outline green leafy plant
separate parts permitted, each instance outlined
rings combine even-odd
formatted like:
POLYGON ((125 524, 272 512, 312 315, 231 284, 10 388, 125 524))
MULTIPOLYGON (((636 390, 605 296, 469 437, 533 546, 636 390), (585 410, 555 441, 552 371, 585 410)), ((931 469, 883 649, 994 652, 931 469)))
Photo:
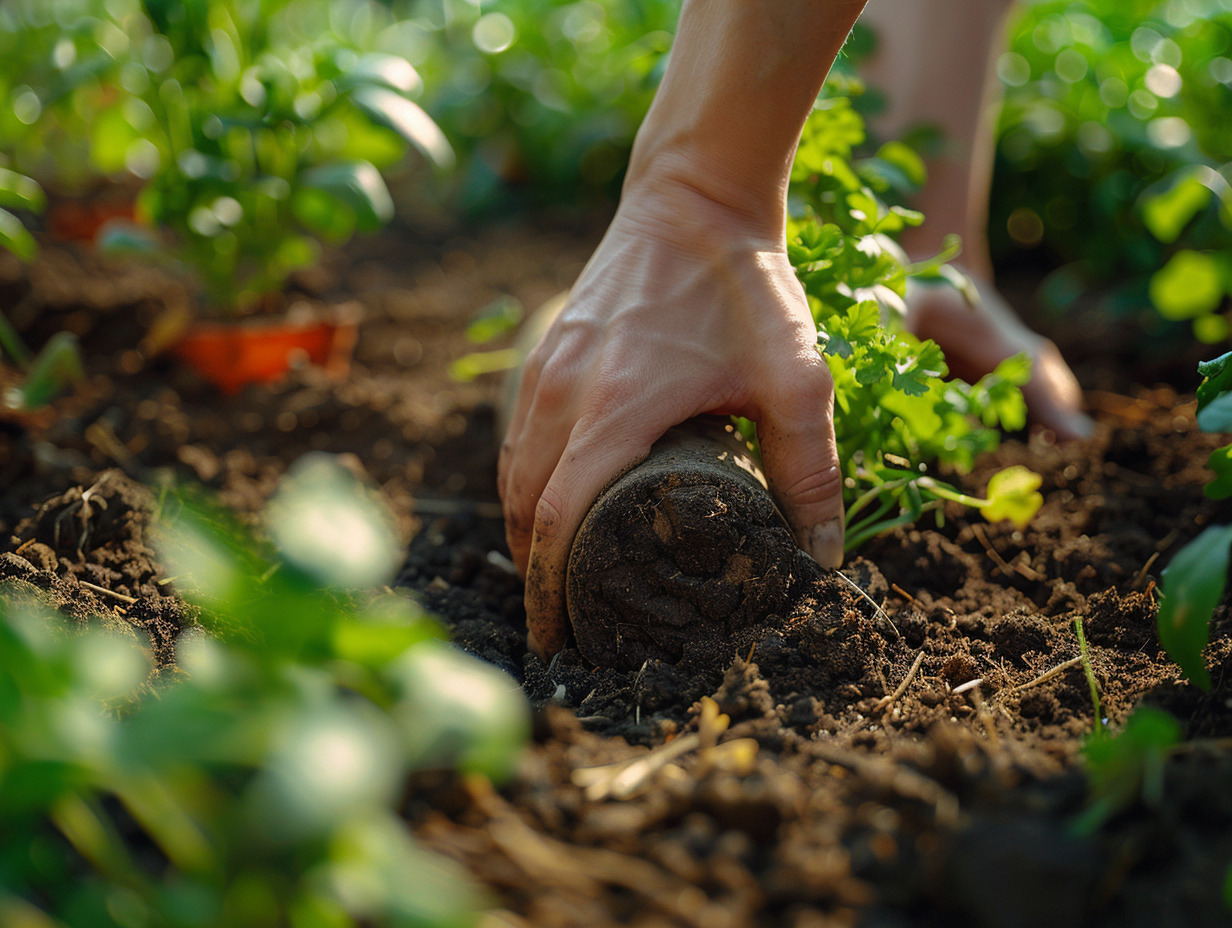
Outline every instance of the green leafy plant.
POLYGON ((819 334, 819 345, 835 381, 836 435, 844 474, 849 550, 893 526, 909 523, 949 501, 979 508, 990 520, 1008 518, 1024 526, 1042 502, 1039 477, 1023 468, 1012 468, 990 479, 985 500, 965 494, 925 471, 936 462, 963 471, 1000 441, 996 426, 1017 430, 1025 425, 1026 409, 1019 387, 1029 377, 1029 362, 1021 356, 1008 359, 974 385, 948 379, 943 351, 934 342, 915 339, 901 324, 908 278, 926 286, 971 286, 945 262, 958 251, 956 239, 933 260, 911 265, 893 237, 923 219, 918 213, 890 203, 924 181, 924 164, 908 146, 892 140, 867 157, 854 154, 865 139, 863 121, 848 97, 836 92, 821 99, 805 129, 793 169, 788 254, 807 293, 819 334))
POLYGON ((399 20, 390 33, 415 36, 416 48, 410 55, 429 85, 424 104, 460 147, 462 167, 457 176, 456 201, 465 209, 490 208, 518 200, 575 202, 582 196, 609 198, 615 193, 637 128, 655 92, 676 23, 680 0, 507 0, 497 5, 475 4, 465 0, 395 0, 393 7, 399 20))
POLYGON ((226 516, 188 493, 164 494, 160 516, 162 557, 175 582, 200 609, 200 624, 180 634, 174 678, 148 682, 149 661, 128 625, 100 620, 85 634, 8 591, 0 600, 0 854, 0 920, 6 925, 199 928, 216 925, 373 926, 451 928, 474 924, 480 901, 459 869, 417 846, 395 811, 409 771, 440 766, 498 779, 509 772, 529 727, 529 711, 515 681, 447 646, 437 625, 407 598, 354 591, 349 585, 386 582, 398 551, 380 508, 332 460, 304 460, 283 485, 267 516, 270 543, 259 543, 226 516))
MULTIPOLYGON (((1209 639, 1209 626, 1214 611, 1223 598, 1232 543, 1232 526, 1214 525, 1207 528, 1177 553, 1163 574, 1162 597, 1158 618, 1158 630, 1161 644, 1190 680, 1203 689, 1210 689, 1211 682, 1201 654, 1209 639)), ((1197 390, 1197 421, 1200 428, 1209 432, 1232 432, 1232 352, 1198 365, 1203 379, 1197 390)), ((1214 499, 1232 498, 1232 443, 1211 452, 1208 463, 1215 475, 1204 488, 1205 496, 1214 499)))
POLYGON ((94 137, 105 169, 135 164, 148 181, 139 198, 139 210, 148 221, 172 233, 175 255, 198 273, 211 308, 242 311, 280 288, 290 273, 317 260, 320 240, 340 244, 357 231, 373 231, 392 219, 394 203, 380 171, 401 161, 409 144, 434 165, 448 167, 454 155, 439 128, 411 98, 422 90, 419 75, 402 56, 376 51, 374 37, 363 26, 362 3, 341 4, 351 19, 314 0, 211 0, 190 4, 134 0, 120 21, 142 51, 124 62, 126 101, 101 118, 94 137))

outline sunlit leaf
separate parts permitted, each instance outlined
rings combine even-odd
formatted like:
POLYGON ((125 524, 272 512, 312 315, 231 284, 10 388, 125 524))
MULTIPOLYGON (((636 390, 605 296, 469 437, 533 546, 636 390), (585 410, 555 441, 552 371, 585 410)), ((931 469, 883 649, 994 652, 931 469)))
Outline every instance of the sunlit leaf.
POLYGON ((1182 250, 1175 253, 1165 266, 1150 277, 1149 294, 1152 302, 1164 318, 1175 321, 1190 319, 1217 309, 1224 298, 1223 276, 1218 262, 1210 255, 1190 250, 1182 250))
POLYGON ((23 261, 31 261, 37 253, 38 247, 34 238, 17 217, 6 209, 0 208, 0 247, 10 251, 23 261))
POLYGON ((419 767, 456 766, 462 770, 482 773, 493 779, 508 777, 529 732, 529 707, 519 686, 509 675, 444 643, 425 642, 410 650, 390 668, 401 687, 402 699, 396 711, 405 737, 409 740, 412 762, 419 767))
POLYGON ((394 214, 394 205, 387 187, 378 170, 368 162, 340 162, 321 166, 305 172, 302 178, 303 185, 326 193, 351 210, 358 228, 365 231, 375 231, 390 221, 394 214))
POLYGON ((415 68, 405 59, 399 56, 383 53, 373 52, 361 56, 356 63, 348 67, 343 77, 337 82, 344 87, 362 84, 373 84, 386 87, 401 94, 413 94, 422 89, 423 83, 415 68))
POLYGON ((481 376, 509 371, 517 367, 522 359, 522 354, 516 347, 483 352, 472 352, 462 356, 451 363, 449 370, 451 378, 463 382, 470 382, 481 376))
POLYGON ((1020 530, 1025 528, 1043 503, 1043 497, 1038 491, 1042 483, 1042 476, 1020 465, 1015 465, 998 472, 989 479, 986 494, 988 502, 982 509, 983 516, 991 522, 1007 519, 1013 522, 1020 530))
POLYGON ((352 95, 355 104, 376 121, 394 130, 438 167, 447 168, 454 166, 456 158, 452 148, 440 128, 423 109, 397 92, 378 86, 366 86, 357 89, 352 95))
POLYGON ((1170 244, 1176 241, 1185 227, 1195 215, 1209 204, 1212 196, 1211 190, 1196 177, 1191 174, 1178 182, 1166 191, 1147 199, 1143 208, 1143 220, 1149 231, 1161 242, 1170 244))
POLYGON ((40 185, 32 179, 15 171, 5 168, 0 168, 0 207, 12 209, 24 209, 34 212, 41 212, 46 204, 46 197, 40 185))
POLYGON ((397 538, 386 511, 345 468, 328 454, 310 454, 300 459, 289 471, 270 504, 268 515, 268 527, 275 544, 290 563, 312 576, 322 585, 359 589, 382 585, 390 581, 401 556, 397 538))
POLYGON ((1225 499, 1232 496, 1232 445, 1226 445, 1212 452, 1208 459, 1208 466, 1215 472, 1216 476, 1204 486, 1204 493, 1208 498, 1217 499, 1225 499))
POLYGON ((1232 526, 1211 526, 1178 552, 1163 573, 1162 599, 1158 616, 1158 627, 1160 643, 1189 679, 1203 690, 1210 689, 1211 681, 1203 661, 1202 652, 1208 642, 1210 618, 1224 593, 1232 535, 1232 526))

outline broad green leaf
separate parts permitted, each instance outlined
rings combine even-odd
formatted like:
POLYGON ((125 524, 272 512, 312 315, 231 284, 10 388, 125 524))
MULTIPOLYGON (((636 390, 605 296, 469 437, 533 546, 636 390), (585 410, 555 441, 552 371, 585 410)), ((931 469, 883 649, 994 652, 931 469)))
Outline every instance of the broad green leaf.
POLYGON ((321 586, 360 589, 383 585, 391 580, 401 555, 396 536, 385 510, 344 467, 327 454, 310 454, 299 460, 290 470, 270 503, 267 517, 270 535, 288 562, 314 578, 321 586))
POLYGON ((1224 592, 1232 534, 1232 526, 1212 526, 1180 550, 1163 573, 1162 599, 1158 616, 1158 629, 1161 645, 1192 682, 1204 690, 1210 690, 1211 680, 1203 662, 1202 652, 1208 641, 1210 619, 1224 592))
POLYGON ((452 148, 440 128, 423 109, 397 92, 378 86, 365 86, 354 91, 352 98, 356 105, 373 119, 395 131, 439 168, 451 168, 457 159, 452 148))
POLYGON ((1223 432, 1232 432, 1232 392, 1226 392, 1219 395, 1205 404, 1201 404, 1196 417, 1198 426, 1204 431, 1214 433, 1223 432))
POLYGON ((388 189, 376 168, 367 162, 338 162, 314 168, 304 173, 302 180, 304 185, 329 194, 352 211, 358 228, 364 231, 375 231, 391 220, 394 213, 394 205, 388 189))
POLYGON ((510 297, 503 297, 494 301, 483 309, 478 316, 466 328, 466 337, 471 343, 481 344, 492 340, 513 330, 522 320, 524 313, 522 305, 517 299, 510 297))
POLYGON ((40 213, 46 204, 46 197, 40 185, 32 179, 15 171, 5 168, 0 168, 0 207, 15 209, 24 209, 40 213))
POLYGON ((478 660, 445 643, 424 642, 409 650, 391 668, 401 689, 401 700, 394 712, 407 740, 411 763, 418 767, 455 766, 464 771, 481 773, 493 779, 508 777, 529 732, 530 715, 525 696, 514 679, 495 667, 478 660))
POLYGON ((1191 319, 1217 309, 1224 298, 1223 276, 1218 262, 1209 254, 1188 250, 1182 250, 1175 253, 1165 266, 1151 276, 1149 284, 1149 298, 1164 318, 1174 321, 1191 319))
POLYGON ((990 522, 1008 519, 1020 530, 1025 528, 1043 503, 1043 496, 1037 491, 1043 482, 1041 476, 1021 465, 1014 465, 995 474, 989 479, 986 494, 988 502, 982 509, 983 516, 990 522))
POLYGON ((1204 493, 1208 498, 1217 499, 1224 499, 1232 496, 1232 445, 1226 445, 1212 452, 1208 459, 1208 465, 1217 475, 1204 486, 1204 493))
POLYGON ((1207 361, 1198 363, 1198 373, 1204 378, 1196 390, 1199 412, 1209 403, 1225 392, 1232 391, 1232 352, 1228 352, 1217 358, 1207 361))
POLYGON ((31 261, 37 253, 38 247, 36 242, 32 235, 15 215, 4 208, 0 208, 0 247, 10 251, 23 261, 31 261))
POLYGON ((353 65, 347 69, 345 75, 336 82, 342 87, 349 87, 363 84, 373 84, 384 87, 402 94, 413 94, 422 89, 424 83, 415 69, 404 57, 384 53, 373 52, 364 55, 353 65))
POLYGON ((1210 203, 1212 191, 1196 177, 1191 174, 1178 182, 1165 192, 1148 198, 1143 206, 1143 220, 1149 231, 1161 242, 1170 244, 1176 241, 1185 227, 1195 215, 1210 203))

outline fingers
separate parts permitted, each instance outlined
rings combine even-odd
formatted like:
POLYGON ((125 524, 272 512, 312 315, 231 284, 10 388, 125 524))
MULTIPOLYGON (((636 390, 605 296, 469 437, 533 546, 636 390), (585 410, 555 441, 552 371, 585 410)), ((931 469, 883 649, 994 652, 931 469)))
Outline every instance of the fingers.
POLYGON ((566 595, 566 575, 572 542, 590 506, 610 481, 645 458, 650 444, 614 443, 611 439, 579 425, 576 438, 569 443, 537 501, 526 578, 526 606, 529 644, 542 656, 550 656, 564 647, 568 630, 566 595))
POLYGON ((1081 411, 1082 395, 1079 383, 1052 341, 1042 340, 1032 357, 1032 372, 1030 381, 1022 388, 1033 422, 1052 431, 1063 441, 1089 438, 1094 428, 1092 420, 1081 411))
POLYGON ((842 498, 842 481, 833 429, 833 383, 828 370, 819 356, 809 360, 806 375, 794 381, 792 391, 765 407, 757 428, 765 470, 772 490, 796 536, 798 544, 823 567, 838 568, 843 560, 844 514, 842 498))

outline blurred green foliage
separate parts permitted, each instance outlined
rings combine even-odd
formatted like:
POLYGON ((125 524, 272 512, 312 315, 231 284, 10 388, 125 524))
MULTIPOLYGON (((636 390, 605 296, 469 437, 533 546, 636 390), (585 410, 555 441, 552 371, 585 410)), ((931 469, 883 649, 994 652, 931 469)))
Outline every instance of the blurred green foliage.
POLYGON ((495 5, 459 0, 390 0, 399 22, 388 35, 412 42, 409 58, 425 77, 425 104, 461 153, 464 168, 456 180, 457 201, 464 210, 518 202, 531 204, 612 196, 622 175, 634 134, 652 99, 675 28, 680 0, 505 0, 495 5))
POLYGON ((187 494, 165 494, 160 519, 162 557, 177 586, 200 607, 200 627, 189 627, 178 637, 175 677, 148 682, 150 661, 130 627, 113 619, 81 631, 7 583, 0 593, 0 924, 49 928, 215 928, 387 926, 451 928, 473 924, 480 901, 459 869, 417 846, 396 811, 411 770, 441 767, 497 778, 509 773, 530 725, 526 702, 514 680, 444 644, 439 627, 405 597, 352 592, 348 582, 387 582, 396 549, 380 508, 330 459, 306 459, 285 482, 267 517, 274 544, 260 544, 219 511, 187 494))
POLYGON ((1228 338, 1227 305, 1232 283, 1232 128, 1225 115, 1232 110, 1232 3, 1222 0, 1054 0, 1024 5, 1011 28, 1010 47, 997 64, 1007 94, 999 128, 998 169, 991 223, 993 251, 1003 259, 1019 250, 1039 247, 1063 267, 1044 292, 1060 310, 1094 288, 1112 292, 1108 305, 1128 311, 1151 303, 1166 320, 1191 320, 1195 336, 1211 343, 1228 338))

